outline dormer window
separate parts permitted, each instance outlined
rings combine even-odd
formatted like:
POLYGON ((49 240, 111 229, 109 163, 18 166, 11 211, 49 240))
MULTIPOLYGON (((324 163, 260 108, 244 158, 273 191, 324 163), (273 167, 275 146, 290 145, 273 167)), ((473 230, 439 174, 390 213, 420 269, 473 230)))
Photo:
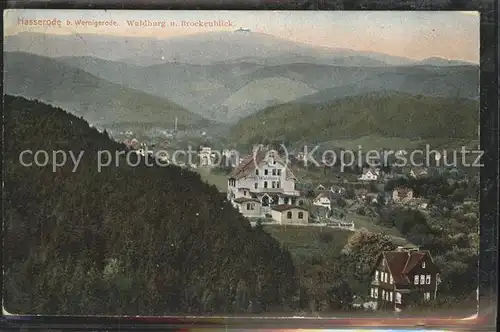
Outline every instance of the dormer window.
POLYGON ((422 267, 424 270, 426 266, 425 262, 422 262, 422 267))

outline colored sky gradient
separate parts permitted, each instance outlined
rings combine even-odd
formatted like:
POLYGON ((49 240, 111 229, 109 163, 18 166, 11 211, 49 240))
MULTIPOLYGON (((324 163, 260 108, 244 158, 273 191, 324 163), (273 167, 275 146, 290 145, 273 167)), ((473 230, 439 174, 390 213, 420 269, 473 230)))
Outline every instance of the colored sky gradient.
POLYGON ((328 47, 353 49, 360 51, 371 51, 406 57, 417 60, 430 57, 440 57, 479 63, 479 16, 478 12, 376 11, 143 11, 93 10, 17 10, 4 10, 4 35, 10 35, 25 31, 55 34, 90 33, 129 36, 154 36, 158 38, 167 38, 210 31, 224 30, 233 31, 235 27, 242 27, 299 42, 328 47), (90 20, 116 20, 118 27, 81 27, 69 26, 50 28, 44 27, 22 26, 17 24, 19 18, 30 19, 90 20), (232 21, 234 26, 225 28, 215 27, 198 27, 132 28, 127 26, 127 20, 155 20, 168 22, 228 20, 232 21))

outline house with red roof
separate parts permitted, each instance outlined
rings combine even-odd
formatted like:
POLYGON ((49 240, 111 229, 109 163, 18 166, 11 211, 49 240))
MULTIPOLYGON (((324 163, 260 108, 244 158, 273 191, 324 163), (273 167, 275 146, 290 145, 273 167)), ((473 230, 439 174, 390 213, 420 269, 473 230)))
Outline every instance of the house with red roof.
POLYGON ((386 309, 399 311, 408 306, 435 299, 438 293, 438 286, 440 282, 440 271, 429 252, 421 250, 417 248, 405 248, 399 247, 394 251, 387 251, 380 253, 372 273, 372 280, 370 288, 370 297, 376 304, 377 309, 386 309))
MULTIPOLYGON (((232 202, 234 206, 238 208, 243 215, 250 217, 256 217, 255 209, 250 213, 246 213, 245 208, 242 208, 239 198, 251 199, 260 206, 259 218, 267 214, 271 215, 271 207, 277 205, 297 205, 300 192, 295 189, 296 178, 287 166, 287 162, 281 158, 276 151, 261 147, 257 147, 252 154, 243 159, 241 163, 228 175, 228 182, 227 199, 232 202)), ((244 204, 250 203, 245 200, 244 204)))

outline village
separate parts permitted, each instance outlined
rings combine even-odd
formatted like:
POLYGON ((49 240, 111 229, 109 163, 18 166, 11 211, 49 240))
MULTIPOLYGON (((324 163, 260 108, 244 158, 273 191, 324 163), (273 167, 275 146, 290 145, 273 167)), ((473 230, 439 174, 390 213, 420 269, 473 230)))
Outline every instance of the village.
MULTIPOLYGON (((293 228, 295 233, 307 233, 306 229, 320 233, 327 229, 353 234, 357 229, 388 235, 397 246, 396 250, 380 252, 373 269, 371 286, 367 293, 355 295, 352 306, 364 310, 390 310, 399 312, 411 303, 436 301, 438 297, 438 286, 441 282, 440 269, 435 262, 430 251, 421 249, 418 243, 411 243, 401 232, 379 222, 381 209, 398 209, 406 211, 416 211, 426 216, 436 217, 440 213, 451 215, 458 212, 468 213, 477 210, 477 199, 464 194, 468 187, 476 185, 478 180, 456 167, 447 168, 427 167, 402 167, 389 171, 383 167, 366 167, 343 174, 324 169, 304 166, 302 153, 288 155, 284 158, 269 146, 255 145, 250 153, 242 156, 229 149, 216 150, 206 141, 197 147, 196 161, 182 166, 200 174, 208 183, 216 185, 223 196, 246 218, 253 227, 263 227, 277 237, 293 228), (456 204, 440 206, 438 193, 436 198, 418 194, 407 182, 426 183, 436 177, 444 177, 449 188, 456 188, 456 204)), ((136 143, 135 150, 139 155, 153 155, 146 143, 136 143)))
MULTIPOLYGON (((372 232, 388 233, 398 246, 394 251, 380 252, 372 272, 372 281, 368 300, 361 301, 352 305, 368 310, 387 309, 398 312, 411 303, 437 301, 438 286, 441 282, 440 269, 436 264, 430 251, 420 249, 418 243, 411 243, 399 234, 377 223, 377 212, 382 208, 394 208, 409 211, 417 211, 423 215, 436 216, 439 203, 432 197, 421 197, 409 186, 400 183, 411 181, 424 183, 434 177, 444 177, 450 187, 458 188, 455 194, 457 203, 452 206, 445 207, 445 214, 460 211, 470 211, 471 206, 477 207, 476 197, 467 197, 460 188, 467 188, 471 180, 467 174, 455 167, 445 169, 433 167, 403 167, 395 172, 388 172, 379 167, 370 167, 362 168, 360 174, 351 175, 349 180, 314 182, 301 181, 296 174, 302 171, 301 163, 303 155, 286 156, 292 160, 284 160, 277 151, 267 146, 258 145, 253 147, 252 153, 241 158, 227 176, 227 188, 226 197, 241 214, 248 218, 253 227, 274 226, 275 232, 279 232, 279 227, 315 227, 336 229, 353 232, 359 228, 366 229, 372 232)), ((200 146, 200 160, 202 167, 210 167, 214 156, 209 145, 200 146)), ((230 159, 229 150, 222 154, 230 159)))

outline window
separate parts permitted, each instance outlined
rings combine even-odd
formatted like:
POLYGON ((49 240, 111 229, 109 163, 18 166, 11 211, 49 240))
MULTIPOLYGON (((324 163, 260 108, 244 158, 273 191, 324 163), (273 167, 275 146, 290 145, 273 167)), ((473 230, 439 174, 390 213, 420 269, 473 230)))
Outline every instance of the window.
POLYGON ((380 272, 380 281, 383 282, 384 278, 384 272, 380 272))
POLYGON ((280 181, 277 181, 277 188, 280 188, 280 181))
POLYGON ((254 204, 252 203, 247 203, 247 210, 254 210, 254 204))
POLYGON ((401 293, 397 292, 396 291, 395 301, 396 303, 401 304, 401 297, 402 299, 401 293))
POLYGON ((258 189, 258 183, 255 183, 254 186, 255 189, 258 189))
POLYGON ((426 275, 426 281, 425 279, 426 283, 426 284, 430 284, 431 282, 431 275, 426 275))
POLYGON ((424 293, 424 300, 426 300, 426 301, 430 300, 430 294, 431 293, 428 292, 424 293))
POLYGON ((392 302, 393 302, 393 292, 390 292, 389 295, 389 301, 392 302))
POLYGON ((290 211, 288 212, 287 213, 287 219, 291 219, 292 217, 292 212, 290 211))
POLYGON ((388 281, 388 273, 386 272, 384 272, 384 282, 387 283, 388 281))
POLYGON ((379 295, 378 297, 378 288, 375 288, 374 291, 375 291, 374 295, 376 295, 374 297, 378 299, 379 295))
POLYGON ((394 280, 393 279, 392 273, 389 277, 390 277, 390 281, 389 279, 390 284, 393 284, 394 280))
POLYGON ((416 275, 414 277, 414 284, 417 285, 419 284, 419 277, 420 276, 416 275))
POLYGON ((420 275, 420 283, 421 285, 425 284, 425 275, 420 275))
POLYGON ((264 181, 264 188, 268 188, 268 184, 267 181, 264 181))
POLYGON ((272 175, 275 176, 276 174, 276 169, 273 169, 272 171, 272 175))
POLYGON ((379 279, 379 271, 375 271, 375 280, 378 281, 379 279))
POLYGON ((281 169, 277 169, 277 175, 280 176, 281 176, 281 169))
POLYGON ((244 196, 248 195, 247 194, 247 191, 246 190, 243 192, 244 196))
POLYGON ((385 299, 385 294, 386 296, 385 291, 385 290, 382 290, 382 299, 385 299))
POLYGON ((424 267, 424 270, 426 265, 425 261, 421 263, 423 264, 421 265, 423 269, 424 267))
POLYGON ((255 171, 255 175, 259 175, 259 171, 257 168, 255 171))
POLYGON ((303 219, 303 212, 299 212, 298 214, 298 218, 301 219, 303 219))
POLYGON ((373 299, 374 298, 374 294, 375 292, 373 288, 371 288, 370 291, 370 295, 373 299))
POLYGON ((264 171, 264 175, 268 175, 268 169, 265 169, 264 171))
POLYGON ((274 181, 272 181, 272 188, 275 188, 276 186, 276 182, 274 181))

